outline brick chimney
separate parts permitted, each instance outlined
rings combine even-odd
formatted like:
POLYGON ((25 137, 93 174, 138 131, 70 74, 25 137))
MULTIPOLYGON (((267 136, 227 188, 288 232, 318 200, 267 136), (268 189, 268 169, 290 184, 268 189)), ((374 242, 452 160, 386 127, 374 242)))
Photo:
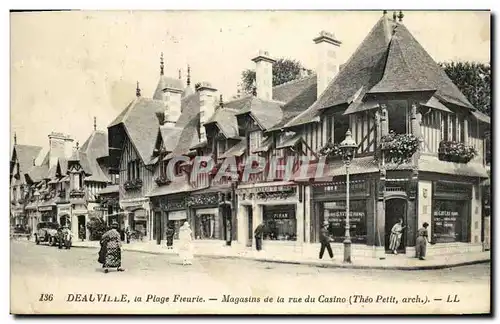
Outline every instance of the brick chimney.
POLYGON ((326 88, 332 79, 336 76, 339 71, 339 63, 337 57, 338 48, 342 43, 336 39, 333 33, 322 31, 319 36, 313 39, 316 45, 317 51, 317 66, 316 70, 317 76, 317 97, 319 98, 326 88))
POLYGON ((207 140, 205 130, 204 123, 209 120, 214 113, 217 103, 217 98, 216 94, 217 90, 211 84, 207 82, 202 82, 198 89, 200 100, 200 141, 207 140))
POLYGON ((270 57, 268 52, 260 50, 257 56, 251 60, 256 63, 256 85, 257 97, 263 100, 272 100, 272 83, 273 77, 272 70, 272 66, 275 61, 270 57))
POLYGON ((57 132, 53 132, 48 135, 49 139, 49 167, 52 167, 56 165, 59 158, 64 158, 68 159, 72 154, 72 143, 74 140, 67 135, 57 132))

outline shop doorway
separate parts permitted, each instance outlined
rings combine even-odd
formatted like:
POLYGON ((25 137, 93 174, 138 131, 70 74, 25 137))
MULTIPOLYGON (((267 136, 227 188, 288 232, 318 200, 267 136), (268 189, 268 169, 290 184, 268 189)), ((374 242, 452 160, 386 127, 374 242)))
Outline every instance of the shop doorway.
POLYGON ((86 236, 86 219, 85 215, 79 215, 78 217, 77 215, 78 225, 78 231, 79 239, 83 240, 87 239, 86 236))
POLYGON ((252 206, 245 206, 245 207, 247 211, 248 229, 248 237, 246 246, 248 247, 252 247, 253 239, 253 210, 252 206))
MULTIPOLYGON (((386 200, 385 205, 385 247, 386 253, 393 253, 389 248, 391 231, 393 226, 401 219, 403 220, 403 226, 407 226, 407 200, 403 198, 394 198, 386 200)), ((407 233, 406 235, 407 229, 405 228, 402 233, 401 242, 397 251, 399 253, 405 253, 406 241, 407 233)))

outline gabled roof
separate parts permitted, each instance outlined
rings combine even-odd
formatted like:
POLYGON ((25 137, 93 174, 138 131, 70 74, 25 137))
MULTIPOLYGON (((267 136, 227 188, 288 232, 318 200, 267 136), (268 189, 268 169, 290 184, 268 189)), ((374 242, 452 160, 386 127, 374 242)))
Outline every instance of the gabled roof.
POLYGON ((435 95, 439 100, 467 108, 474 109, 470 103, 447 76, 440 66, 436 63, 402 23, 390 21, 385 14, 375 25, 344 66, 330 83, 315 103, 305 111, 287 123, 284 127, 292 127, 316 121, 322 109, 344 104, 350 104, 357 98, 363 99, 367 93, 425 91, 436 91, 435 95))
POLYGON ((147 163, 152 155, 154 147, 154 143, 158 130, 158 121, 155 112, 165 110, 165 104, 161 101, 147 98, 139 97, 132 101, 108 127, 108 129, 122 123, 130 140, 136 149, 143 162, 147 163))
POLYGON ((13 151, 13 155, 15 154, 17 160, 19 164, 19 171, 21 175, 30 171, 33 167, 33 161, 37 158, 43 148, 39 146, 25 145, 14 145, 13 151))
POLYGON ((239 111, 228 107, 223 107, 215 110, 214 114, 210 118, 204 125, 208 125, 214 123, 215 123, 220 130, 226 138, 235 138, 239 136, 238 131, 238 127, 236 115, 239 111))
MULTIPOLYGON (((240 103, 244 103, 244 107, 235 115, 242 115, 248 113, 265 129, 271 127, 277 123, 282 119, 283 115, 282 109, 283 103, 275 101, 269 101, 263 100, 255 96, 249 96, 242 99, 240 103)), ((227 107, 231 107, 233 103, 229 103, 227 107)))

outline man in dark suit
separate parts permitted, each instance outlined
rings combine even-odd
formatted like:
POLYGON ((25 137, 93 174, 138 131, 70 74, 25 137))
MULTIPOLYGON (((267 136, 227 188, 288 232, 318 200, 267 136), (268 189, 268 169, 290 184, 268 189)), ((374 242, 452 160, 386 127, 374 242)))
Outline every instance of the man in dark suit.
POLYGON ((325 221, 322 228, 320 232, 320 240, 321 246, 319 254, 319 259, 322 259, 325 249, 326 248, 328 252, 331 259, 334 257, 332 249, 330 243, 330 238, 328 230, 328 225, 329 225, 328 221, 325 221))
POLYGON ((256 250, 259 251, 262 249, 262 242, 264 234, 265 227, 263 223, 260 223, 256 228, 254 232, 254 236, 256 244, 256 250))

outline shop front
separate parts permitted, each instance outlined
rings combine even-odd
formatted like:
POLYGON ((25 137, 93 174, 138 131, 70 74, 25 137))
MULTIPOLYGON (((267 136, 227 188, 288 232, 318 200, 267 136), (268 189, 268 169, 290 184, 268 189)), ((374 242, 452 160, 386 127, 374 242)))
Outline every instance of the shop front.
POLYGON ((71 205, 69 204, 58 204, 57 207, 57 215, 58 223, 62 226, 67 226, 71 229, 71 205))
POLYGON ((56 204, 52 205, 48 205, 50 206, 45 205, 41 205, 37 208, 40 213, 40 218, 42 222, 56 222, 58 221, 56 216, 57 214, 57 209, 55 205, 56 204))
POLYGON ((251 247, 254 243, 254 232, 257 226, 261 224, 265 225, 264 236, 265 242, 263 246, 263 250, 275 248, 280 249, 285 245, 289 245, 294 247, 301 246, 305 242, 306 236, 305 230, 309 220, 305 212, 306 206, 303 187, 298 185, 288 183, 280 184, 273 183, 273 185, 260 184, 258 185, 247 185, 239 187, 236 191, 237 195, 238 215, 238 243, 251 247))
POLYGON ((152 228, 152 220, 150 204, 150 198, 135 198, 119 201, 119 207, 123 212, 123 218, 121 212, 110 214, 116 217, 117 220, 123 219, 123 222, 119 222, 120 228, 124 230, 129 230, 134 236, 137 239, 147 240, 152 239, 152 234, 150 229, 152 228))
POLYGON ((197 191, 186 197, 186 202, 190 219, 190 223, 193 229, 194 237, 197 240, 223 240, 227 241, 231 239, 236 240, 235 234, 231 236, 230 232, 232 228, 233 220, 232 208, 233 204, 231 187, 215 187, 197 191))
POLYGON ((431 223, 432 241, 438 244, 443 243, 470 242, 470 213, 472 194, 472 185, 448 182, 435 181, 432 205, 432 216, 431 223))
MULTIPOLYGON (((314 184, 312 189, 313 209, 311 220, 311 233, 312 243, 318 243, 321 229, 324 222, 328 222, 328 231, 335 243, 341 243, 345 238, 346 212, 346 185, 345 181, 337 181, 335 182, 320 184, 314 184)), ((373 198, 370 194, 370 180, 355 180, 350 182, 350 230, 351 240, 353 244, 369 244, 369 238, 373 238, 374 234, 373 225, 374 207, 373 209, 374 202, 373 198)))

